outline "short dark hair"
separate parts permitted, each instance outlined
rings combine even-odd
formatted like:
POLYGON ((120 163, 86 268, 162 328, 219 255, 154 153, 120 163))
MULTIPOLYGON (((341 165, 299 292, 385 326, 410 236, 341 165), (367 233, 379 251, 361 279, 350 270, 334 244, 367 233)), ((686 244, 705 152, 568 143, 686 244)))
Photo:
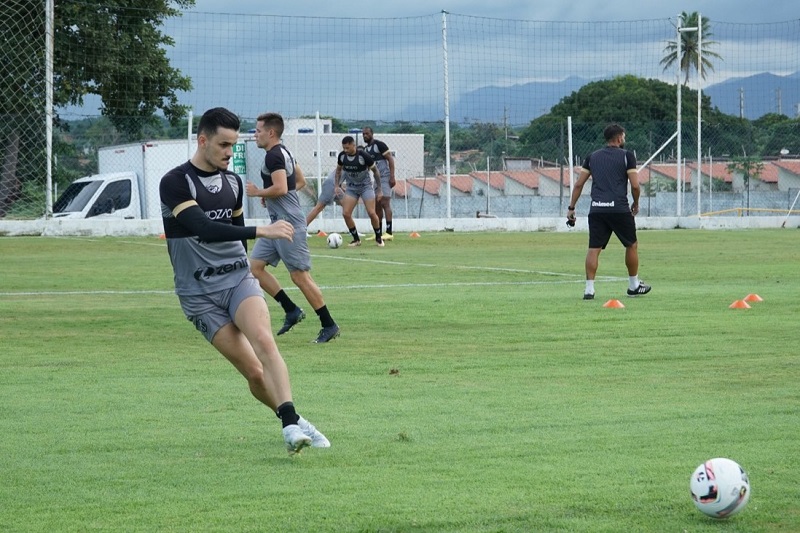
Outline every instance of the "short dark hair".
POLYGON ((619 135, 625 133, 625 129, 620 125, 616 123, 612 123, 605 128, 603 133, 605 141, 610 141, 619 135))
POLYGON ((348 135, 349 136, 345 136, 342 140, 342 144, 355 144, 355 141, 353 137, 348 135))
POLYGON ((374 131, 372 127, 366 126, 362 128, 362 134, 365 132, 369 131, 370 133, 374 133, 374 131))
POLYGON ((274 129, 278 137, 282 137, 284 130, 285 126, 283 117, 280 114, 272 112, 268 112, 262 114, 257 117, 257 122, 263 122, 267 129, 274 129))
POLYGON ((207 110, 202 116, 198 124, 197 135, 214 135, 219 128, 231 129, 238 131, 240 127, 240 121, 237 115, 223 107, 218 107, 207 110))

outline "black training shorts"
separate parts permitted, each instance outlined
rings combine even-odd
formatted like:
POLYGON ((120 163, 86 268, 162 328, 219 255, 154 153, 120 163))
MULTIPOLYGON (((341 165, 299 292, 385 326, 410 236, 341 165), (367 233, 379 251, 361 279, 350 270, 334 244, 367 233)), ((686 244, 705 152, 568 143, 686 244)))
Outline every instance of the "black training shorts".
POLYGON ((600 248, 605 249, 610 239, 612 233, 616 235, 620 241, 626 248, 631 246, 637 241, 635 221, 634 217, 631 212, 623 213, 599 213, 595 212, 588 215, 589 238, 589 248, 600 248))

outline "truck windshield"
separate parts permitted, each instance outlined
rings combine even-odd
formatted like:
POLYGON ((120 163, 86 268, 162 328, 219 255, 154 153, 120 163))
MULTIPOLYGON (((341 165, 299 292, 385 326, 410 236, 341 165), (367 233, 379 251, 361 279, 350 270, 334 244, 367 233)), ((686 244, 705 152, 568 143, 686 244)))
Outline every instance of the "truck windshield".
POLYGON ((102 183, 101 179, 96 181, 76 182, 69 185, 69 186, 54 204, 53 209, 54 213, 80 212, 84 209, 102 183))

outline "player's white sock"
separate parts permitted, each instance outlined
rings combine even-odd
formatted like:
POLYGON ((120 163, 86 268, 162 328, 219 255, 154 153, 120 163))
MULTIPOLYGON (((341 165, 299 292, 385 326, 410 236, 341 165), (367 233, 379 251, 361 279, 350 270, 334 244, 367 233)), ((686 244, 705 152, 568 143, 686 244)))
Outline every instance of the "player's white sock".
POLYGON ((586 280, 586 283, 585 294, 594 294, 594 280, 586 280))
POLYGON ((635 290, 639 285, 639 280, 638 275, 634 276, 629 276, 629 289, 631 290, 635 290))

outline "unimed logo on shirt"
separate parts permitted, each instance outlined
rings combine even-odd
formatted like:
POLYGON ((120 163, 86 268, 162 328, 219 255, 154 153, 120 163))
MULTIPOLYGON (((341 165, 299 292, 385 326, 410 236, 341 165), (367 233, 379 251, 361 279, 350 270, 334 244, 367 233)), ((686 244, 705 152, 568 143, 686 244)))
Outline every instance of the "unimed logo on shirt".
POLYGON ((194 278, 199 281, 204 280, 208 280, 216 276, 224 275, 242 268, 248 268, 248 261, 245 259, 241 259, 232 263, 224 264, 224 265, 200 267, 194 273, 194 278))

